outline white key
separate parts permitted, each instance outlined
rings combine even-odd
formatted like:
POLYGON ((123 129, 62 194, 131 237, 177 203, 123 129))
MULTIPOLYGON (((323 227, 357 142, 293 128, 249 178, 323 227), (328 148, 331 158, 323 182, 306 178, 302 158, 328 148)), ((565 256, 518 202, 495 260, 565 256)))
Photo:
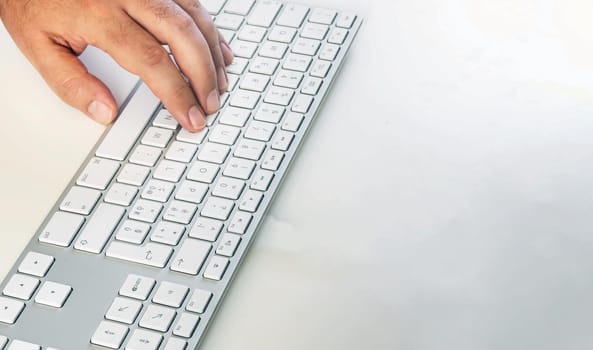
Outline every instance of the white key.
POLYGON ((39 241, 45 243, 56 245, 64 247, 68 247, 72 242, 85 220, 83 216, 64 212, 55 212, 39 236, 39 241))
POLYGON ((136 187, 119 183, 114 183, 111 187, 105 196, 105 202, 116 204, 124 206, 129 206, 132 202, 138 192, 138 188, 136 187))
POLYGON ((181 247, 178 251, 171 265, 171 270, 192 275, 197 275, 199 272, 212 247, 210 243, 194 239, 188 238, 183 243, 181 247))
POLYGON ((235 253, 235 252, 238 247, 241 240, 241 237, 238 235, 230 233, 226 233, 221 239, 218 246, 216 250, 216 254, 221 256, 232 257, 235 253))
POLYGON ((308 112, 311 106, 314 101, 314 97, 309 95, 302 94, 298 94, 294 101, 293 105, 292 106, 291 111, 304 114, 308 112))
POLYGON ((203 276, 208 279, 219 281, 221 280, 227 268, 229 263, 229 259, 221 256, 214 255, 210 260, 209 264, 207 266, 203 276))
POLYGON ((162 342, 163 336, 160 334, 153 332, 140 329, 136 329, 133 333, 124 350, 157 350, 162 342))
POLYGON ((148 243, 144 246, 139 246, 122 242, 114 241, 107 247, 106 255, 114 258, 151 266, 155 267, 162 268, 166 265, 173 251, 171 247, 160 244, 152 243, 148 243))
POLYGON ((252 215, 241 211, 236 211, 231 220, 228 227, 228 231, 234 233, 241 234, 245 233, 252 219, 252 215))
POLYGON ((184 163, 189 163, 193 158, 197 150, 197 145, 190 143, 182 142, 178 141, 174 141, 169 148, 169 149, 165 155, 166 159, 184 163))
POLYGON ((195 289, 187 305, 186 310, 197 313, 202 314, 206 311, 208 305, 213 295, 212 293, 201 289, 195 289))
POLYGON ((94 157, 89 162, 77 180, 77 185, 93 188, 101 190, 105 190, 111 181, 120 166, 119 162, 111 160, 94 157))
POLYGON ((125 296, 143 301, 148 299, 148 295, 149 296, 156 283, 157 282, 153 279, 141 276, 130 274, 126 279, 119 292, 120 295, 125 296))
POLYGON ((317 53, 321 44, 320 41, 311 39, 303 38, 298 38, 295 42, 294 46, 292 48, 292 52, 300 54, 311 56, 315 56, 317 53))
POLYGON ((341 28, 350 29, 353 25, 357 17, 355 14, 347 12, 343 13, 341 13, 338 18, 336 24, 336 26, 341 28))
POLYGON ((259 56, 275 59, 279 59, 283 58, 285 54, 288 49, 288 45, 287 44, 270 41, 266 41, 262 46, 259 52, 259 56))
POLYGON ((146 85, 142 84, 135 93, 127 105, 97 149, 96 156, 117 160, 122 162, 128 154, 145 127, 153 113, 161 101, 154 95, 146 85))
POLYGON ((97 254, 101 252, 125 213, 125 209, 121 207, 109 204, 102 203, 97 208, 82 231, 74 246, 75 249, 97 254))
POLYGON ((154 172, 153 176, 154 178, 172 182, 178 182, 183 174, 186 168, 185 164, 173 161, 167 160, 161 160, 158 165, 154 172))
POLYGON ((205 161, 218 164, 223 164, 230 150, 229 146, 208 142, 201 148, 201 149, 198 155, 198 160, 205 161))
POLYGON ((245 185, 244 181, 223 176, 219 178, 217 182, 212 191, 212 195, 216 196, 235 200, 238 199, 245 185))
POLYGON ((156 201, 164 203, 168 201, 169 198, 175 187, 172 183, 159 180, 150 180, 145 187, 142 194, 142 198, 156 201))
POLYGON ((244 195, 239 206, 239 209, 245 211, 253 213, 256 212, 263 198, 264 194, 258 191, 247 190, 244 195))
POLYGON ((248 119, 251 113, 249 110, 240 108, 232 107, 227 107, 222 113, 220 118, 219 123, 229 125, 240 127, 243 127, 248 119))
POLYGON ((154 229, 151 235, 151 241, 165 244, 174 246, 178 244, 185 230, 184 226, 178 224, 165 221, 160 221, 154 229))
POLYGON ((38 279, 28 276, 16 274, 10 278, 2 292, 4 295, 12 297, 23 300, 29 300, 39 285, 40 283, 38 279))
POLYGON ((126 298, 116 297, 107 312, 105 316, 106 319, 123 323, 131 325, 135 322, 139 314, 143 304, 137 301, 126 298))
POLYGON ((41 348, 39 345, 31 343, 18 340, 14 340, 7 349, 8 350, 41 350, 41 348))
POLYGON ((160 157, 162 152, 161 150, 157 148, 144 145, 138 145, 130 157, 129 161, 136 164, 143 165, 151 167, 155 165, 157 161, 160 157))
POLYGON ((314 77, 325 78, 327 75, 332 66, 331 62, 321 60, 317 60, 313 66, 310 72, 310 75, 314 77))
POLYGON ((262 103, 259 109, 253 118, 256 120, 263 121, 276 124, 280 121, 285 112, 285 108, 281 106, 266 103, 262 103))
POLYGON ((274 173, 272 171, 260 169, 255 175, 253 181, 250 186, 251 189, 256 190, 263 191, 267 191, 274 177, 274 173))
POLYGON ((311 22, 329 25, 332 24, 336 16, 336 11, 332 10, 317 8, 312 11, 312 12, 309 18, 310 23, 311 22))
POLYGON ((309 8, 301 5, 290 4, 286 5, 282 13, 279 17, 277 23, 279 25, 291 27, 295 28, 299 28, 303 22, 309 11, 309 8))
POLYGON ((173 334, 180 337, 186 338, 190 338, 192 337, 197 326, 200 320, 200 317, 194 314, 186 313, 182 313, 179 319, 176 324, 173 328, 173 334))
POLYGON ((188 172, 187 177, 188 179, 197 181, 205 183, 212 183, 217 174, 219 170, 219 166, 208 162, 196 161, 192 166, 188 172))
POLYGON ((131 185, 138 186, 138 187, 143 185, 151 170, 147 167, 129 163, 124 166, 122 170, 118 176, 117 181, 123 183, 131 185))
POLYGON ((313 96, 316 95, 319 91, 323 82, 323 80, 319 78, 313 77, 307 77, 304 82, 301 91, 302 93, 313 96))
POLYGON ((289 54, 283 64, 283 68, 297 71, 304 72, 308 71, 312 61, 312 58, 308 56, 296 54, 289 54))
POLYGON ((233 96, 231 100, 230 105, 234 107, 239 107, 249 109, 254 109, 258 102, 261 95, 255 92, 239 89, 238 89, 233 96))
POLYGON ((247 15, 255 2, 255 0, 229 0, 225 8, 225 12, 242 15, 243 16, 247 15))
POLYGON ((152 201, 141 199, 139 199, 130 210, 129 217, 131 219, 138 220, 151 223, 155 223, 156 219, 162 210, 163 206, 159 203, 152 201))
POLYGON ((0 349, 4 349, 5 346, 8 342, 8 340, 6 336, 4 336, 0 335, 0 349))
POLYGON ((254 59, 252 64, 250 67, 249 71, 254 73, 258 73, 272 76, 276 70, 277 66, 279 65, 279 61, 274 59, 262 57, 259 56, 254 59))
POLYGON ((45 281, 40 290, 37 294, 35 298, 36 303, 56 308, 62 308, 70 295, 72 291, 72 287, 62 284, 49 281, 45 281))
POLYGON ((328 42, 334 44, 342 45, 346 39, 347 36, 349 32, 348 30, 341 28, 333 28, 328 38, 328 42))
POLYGON ((115 236, 116 239, 127 242, 137 244, 142 244, 150 230, 150 225, 145 223, 133 220, 125 220, 118 230, 115 236))
POLYGON ((178 191, 175 196, 176 199, 185 201, 197 204, 201 203, 208 190, 208 186, 205 184, 188 180, 182 182, 180 186, 178 191))
POLYGON ((201 217, 199 217, 194 224, 189 234, 189 237, 197 238, 203 240, 213 242, 217 240, 218 236, 222 229, 223 225, 222 221, 201 217))
POLYGON ((128 327, 123 325, 108 321, 102 321, 97 329, 91 339, 91 343, 97 345, 113 349, 119 349, 122 344, 124 339, 129 331, 128 327))
POLYGON ((277 15, 281 8, 281 3, 277 1, 273 0, 263 0, 259 1, 251 13, 247 21, 248 24, 253 25, 264 27, 270 27, 277 15))
POLYGON ((14 324, 24 309, 26 305, 22 302, 10 298, 0 297, 0 323, 10 324, 14 324))
POLYGON ((324 44, 319 55, 319 58, 323 60, 332 61, 336 58, 339 52, 340 48, 340 46, 333 44, 324 44))
POLYGON ((227 91, 233 91, 236 86, 239 80, 239 76, 235 74, 229 74, 231 73, 227 74, 228 82, 228 86, 227 91))
POLYGON ((293 40, 296 34, 296 29, 287 27, 279 26, 275 26, 270 33, 268 37, 268 40, 285 43, 291 43, 293 40))
POLYGON ((266 142, 270 140, 271 137, 274 132, 276 127, 274 124, 258 121, 252 121, 245 132, 244 137, 250 139, 258 140, 266 142))
POLYGON ((47 273, 53 264, 55 260, 55 258, 51 256, 35 252, 28 252, 27 254, 20 264, 18 268, 18 272, 38 277, 45 277, 47 273))
POLYGON ((154 120, 153 123, 154 126, 173 130, 176 130, 179 124, 169 111, 165 109, 162 109, 157 115, 154 120))
POLYGON ((255 43, 236 39, 230 44, 233 54, 237 57, 252 58, 256 51, 259 46, 255 43))
POLYGON ((259 43, 263 40, 267 32, 268 31, 264 28, 254 26, 246 25, 241 29, 241 30, 238 35, 238 39, 242 40, 259 43))
POLYGON ((281 163, 284 157, 284 152, 282 152, 275 150, 268 150, 264 156, 261 166, 263 169, 275 171, 279 169, 281 163))
POLYGON ((240 87, 241 89, 262 92, 265 90, 270 80, 269 76, 253 73, 247 73, 241 82, 240 87))
POLYGON ((201 215, 207 217, 220 220, 224 220, 228 219, 229 215, 232 210, 234 206, 234 202, 226 199, 214 197, 210 197, 207 201, 202 209, 201 215))
POLYGON ((249 62, 248 60, 243 58, 237 57, 235 57, 232 63, 228 66, 227 67, 227 72, 230 73, 240 75, 244 72, 249 62))
POLYGON ((257 161, 259 160, 264 151, 266 146, 264 142, 253 140, 245 139, 241 139, 234 152, 234 156, 257 161))
POLYGON ((294 138, 294 134, 291 132, 280 130, 275 134, 275 135, 272 141, 272 143, 271 148, 274 149, 283 151, 287 151, 289 148, 294 138))
POLYGON ((218 28, 231 30, 236 32, 240 27, 243 22, 243 16, 236 15, 232 14, 224 13, 216 17, 215 23, 218 28))
POLYGON ((302 80, 304 75, 303 73, 287 70, 281 70, 276 77, 274 81, 274 85, 293 89, 297 89, 300 84, 302 80))
POLYGON ((241 130, 239 128, 231 126, 218 124, 213 129, 209 137, 209 141, 210 141, 227 145, 233 145, 235 142, 241 130))
POLYGON ((153 302, 159 304, 176 308, 180 308, 189 292, 189 287, 179 284, 164 281, 158 288, 153 298, 153 302))
POLYGON ((221 10, 226 0, 201 0, 200 2, 207 10, 211 15, 215 15, 219 13, 221 10))
POLYGON ((180 131, 177 135, 177 140, 189 143, 196 144, 201 144, 203 141, 205 137, 209 130, 205 128, 198 132, 194 133, 190 132, 185 129, 180 130, 180 131))
POLYGON ((323 24, 313 23, 307 23, 303 28, 300 34, 301 37, 306 38, 318 40, 324 40, 329 30, 329 26, 323 24))
POLYGON ((99 191, 92 189, 85 188, 77 186, 73 186, 65 197, 60 206, 61 210, 84 215, 88 215, 94 207, 98 200, 101 194, 99 191))
POLYGON ((141 142, 145 145, 157 147, 162 148, 166 147, 173 134, 171 130, 160 128, 154 127, 150 127, 146 132, 141 142))
POLYGON ((195 204, 174 200, 169 204, 169 206, 163 215, 163 219, 183 224, 188 224, 192 220, 197 208, 195 204))
POLYGON ((224 170, 223 175, 228 176, 239 179, 246 180, 250 177, 256 164, 253 161, 239 158, 232 157, 229 161, 224 170))
POLYGON ((294 91, 293 90, 275 86, 272 86, 268 91, 264 99, 264 102, 269 103, 275 104, 283 106, 288 106, 290 103, 294 95, 294 91))
POLYGON ((167 342, 164 348, 164 350, 186 350, 187 348, 187 342, 184 340, 178 338, 172 337, 167 341, 167 342))

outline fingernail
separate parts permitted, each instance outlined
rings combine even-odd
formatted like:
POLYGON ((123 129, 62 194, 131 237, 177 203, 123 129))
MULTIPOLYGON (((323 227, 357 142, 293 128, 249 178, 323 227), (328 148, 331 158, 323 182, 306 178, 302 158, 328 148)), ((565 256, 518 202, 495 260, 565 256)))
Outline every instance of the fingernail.
POLYGON ((218 83, 219 89, 222 93, 227 91, 228 87, 228 82, 225 69, 221 67, 219 67, 218 72, 218 83))
POLYGON ((201 129, 203 128, 205 124, 205 120, 203 115, 199 108, 196 106, 192 106, 189 110, 189 112, 188 112, 191 125, 196 129, 201 129))
POLYGON ((220 107, 220 95, 218 91, 217 90, 213 90, 209 95, 207 99, 207 103, 208 111, 211 113, 217 112, 220 107))
POLYGON ((113 111, 109 106, 102 102, 98 100, 93 100, 89 105, 87 111, 91 115, 92 119, 102 124, 106 125, 111 123, 112 119, 113 111))

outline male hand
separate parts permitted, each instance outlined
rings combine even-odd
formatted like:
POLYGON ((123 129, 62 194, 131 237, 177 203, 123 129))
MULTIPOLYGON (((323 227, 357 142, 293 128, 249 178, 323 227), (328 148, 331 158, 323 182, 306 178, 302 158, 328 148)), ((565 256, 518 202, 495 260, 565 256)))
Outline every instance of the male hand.
POLYGON ((228 83, 225 67, 233 61, 231 49, 218 32, 205 8, 196 0, 0 0, 0 17, 18 46, 41 74, 50 87, 67 103, 82 111, 98 122, 105 124, 112 122, 117 114, 117 103, 106 85, 90 73, 78 58, 89 44, 106 52, 125 69, 140 76, 183 127, 191 131, 198 131, 204 127, 206 115, 216 112, 220 106, 220 94, 227 90, 228 83), (179 68, 174 63, 161 44, 168 44, 179 68))

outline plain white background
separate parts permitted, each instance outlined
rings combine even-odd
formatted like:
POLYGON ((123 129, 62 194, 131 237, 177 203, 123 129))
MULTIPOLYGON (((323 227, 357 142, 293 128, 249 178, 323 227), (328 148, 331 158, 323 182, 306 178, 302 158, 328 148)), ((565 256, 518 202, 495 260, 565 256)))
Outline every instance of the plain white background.
MULTIPOLYGON (((399 1, 309 0, 309 4, 354 10, 365 17, 365 22, 341 74, 208 335, 203 349, 588 349, 593 347, 593 229, 593 43, 592 4, 584 0, 449 0, 399 1)), ((5 274, 104 129, 58 101, 1 30, 0 43, 0 277, 5 274)), ((93 62, 89 68, 107 78, 117 95, 123 96, 132 79, 109 65, 93 62)))

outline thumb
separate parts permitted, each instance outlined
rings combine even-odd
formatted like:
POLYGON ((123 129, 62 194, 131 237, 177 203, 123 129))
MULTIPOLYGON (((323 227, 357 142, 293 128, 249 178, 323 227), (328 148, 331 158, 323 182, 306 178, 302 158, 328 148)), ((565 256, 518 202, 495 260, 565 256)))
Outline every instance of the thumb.
POLYGON ((36 67, 52 90, 66 103, 78 109, 99 123, 107 125, 115 119, 117 112, 117 104, 113 96, 105 84, 96 77, 89 73, 86 67, 70 49, 52 42, 38 48, 40 55, 33 55, 41 59, 34 62, 36 67))

